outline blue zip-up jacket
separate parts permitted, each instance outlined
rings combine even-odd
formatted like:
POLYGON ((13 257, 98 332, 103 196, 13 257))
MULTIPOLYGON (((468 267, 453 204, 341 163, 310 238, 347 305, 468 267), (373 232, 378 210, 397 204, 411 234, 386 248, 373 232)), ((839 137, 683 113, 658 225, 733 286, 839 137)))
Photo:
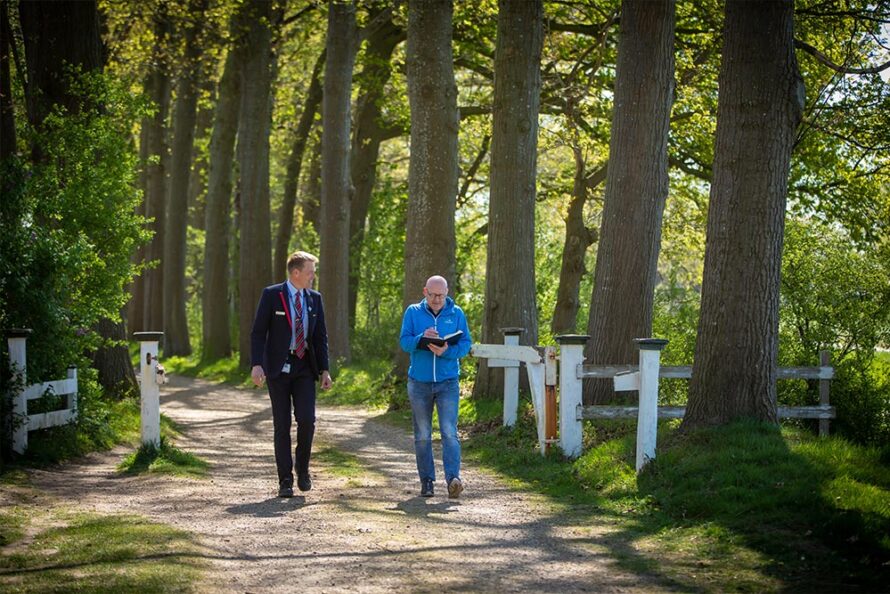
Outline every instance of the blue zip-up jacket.
POLYGON ((413 380, 425 382, 438 382, 459 378, 459 359, 469 354, 472 343, 464 312, 454 302, 452 298, 447 297, 444 305, 437 317, 430 309, 425 298, 419 303, 410 305, 405 311, 400 335, 400 347, 410 355, 410 366, 407 375, 413 380), (425 330, 433 326, 441 337, 462 329, 463 334, 457 344, 450 345, 441 357, 426 349, 418 350, 417 345, 425 330))

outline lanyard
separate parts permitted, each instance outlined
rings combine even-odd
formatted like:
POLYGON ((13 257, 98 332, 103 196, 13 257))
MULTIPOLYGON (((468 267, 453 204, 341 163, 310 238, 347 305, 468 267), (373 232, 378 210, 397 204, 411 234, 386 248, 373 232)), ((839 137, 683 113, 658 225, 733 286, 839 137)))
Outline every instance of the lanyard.
POLYGON ((295 331, 295 326, 294 322, 291 317, 290 311, 290 307, 289 307, 282 291, 279 293, 289 325, 294 333, 295 331))

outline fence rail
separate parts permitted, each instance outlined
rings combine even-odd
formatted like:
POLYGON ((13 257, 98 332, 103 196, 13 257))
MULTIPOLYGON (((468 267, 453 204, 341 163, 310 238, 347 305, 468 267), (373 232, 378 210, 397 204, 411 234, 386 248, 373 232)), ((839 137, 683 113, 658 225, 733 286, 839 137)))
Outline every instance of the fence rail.
MULTIPOLYGON (((594 365, 584 364, 577 367, 576 375, 580 379, 609 379, 621 374, 636 372, 640 369, 638 365, 594 365)), ((780 367, 777 371, 777 379, 831 380, 834 376, 834 370, 832 366, 809 367, 796 366, 798 367, 780 367)), ((692 366, 660 366, 659 377, 665 379, 692 379, 692 366)))
MULTIPOLYGON (((638 417, 639 408, 634 406, 578 406, 576 416, 577 420, 604 419, 634 419, 638 417)), ((835 406, 802 406, 796 407, 778 406, 778 418, 834 419, 836 415, 835 406)), ((684 418, 686 407, 659 406, 657 410, 658 419, 679 419, 684 418)))
MULTIPOLYGON (((13 414, 15 419, 13 434, 13 449, 16 453, 23 454, 27 448, 29 431, 47 428, 67 424, 77 419, 77 398, 78 388, 77 369, 69 366, 66 379, 52 381, 29 385, 13 396, 13 414), (42 397, 47 393, 66 397, 66 409, 28 415, 28 402, 42 397)), ((7 340, 9 352, 11 371, 26 376, 26 340, 31 330, 17 329, 9 332, 7 340)))

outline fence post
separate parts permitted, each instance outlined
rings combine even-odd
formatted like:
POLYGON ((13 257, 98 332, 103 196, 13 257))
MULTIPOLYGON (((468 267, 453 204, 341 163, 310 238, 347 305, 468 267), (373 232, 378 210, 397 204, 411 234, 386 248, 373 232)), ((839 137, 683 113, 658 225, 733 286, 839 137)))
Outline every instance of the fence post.
POLYGON ((149 444, 160 447, 159 385, 157 379, 158 345, 163 333, 159 332, 136 332, 133 337, 140 342, 140 358, 141 380, 140 384, 141 402, 141 441, 144 446, 149 444))
MULTIPOLYGON (((504 389, 503 412, 503 426, 511 427, 515 425, 517 419, 518 409, 519 377, 519 362, 503 360, 499 362, 503 364, 504 370, 504 389)), ((520 333, 524 332, 524 328, 514 327, 500 328, 504 335, 504 345, 518 345, 520 333)), ((491 359, 488 364, 490 368, 493 362, 491 359)))
POLYGON ((27 448, 28 438, 27 402, 23 388, 27 387, 27 368, 26 345, 27 337, 32 333, 31 329, 10 329, 7 334, 8 349, 10 362, 10 372, 13 377, 18 373, 21 378, 22 384, 17 392, 13 394, 12 403, 13 451, 19 454, 23 454, 27 448))
POLYGON ((639 400, 637 434, 636 463, 636 469, 638 473, 648 461, 655 458, 657 431, 658 407, 658 393, 660 358, 661 351, 669 341, 649 338, 647 339, 633 339, 639 349, 639 400))
POLYGON ((559 443, 564 455, 573 458, 580 456, 582 449, 582 422, 579 416, 578 412, 582 402, 582 382, 578 377, 577 370, 584 358, 584 347, 590 336, 584 335, 560 335, 555 338, 560 346, 559 363, 559 443))
MULTIPOLYGON (((830 384, 830 380, 826 379, 819 379, 819 389, 820 405, 825 406, 829 406, 830 402, 829 394, 830 384)), ((819 419, 819 437, 827 437, 829 434, 829 419, 819 419)), ((820 360, 820 366, 826 367, 831 365, 831 353, 827 350, 823 350, 819 352, 820 360)))
POLYGON ((545 404, 544 408, 545 412, 545 438, 546 450, 549 451, 551 444, 556 442, 557 432, 557 401, 556 388, 557 376, 556 347, 547 345, 544 349, 544 374, 545 404))

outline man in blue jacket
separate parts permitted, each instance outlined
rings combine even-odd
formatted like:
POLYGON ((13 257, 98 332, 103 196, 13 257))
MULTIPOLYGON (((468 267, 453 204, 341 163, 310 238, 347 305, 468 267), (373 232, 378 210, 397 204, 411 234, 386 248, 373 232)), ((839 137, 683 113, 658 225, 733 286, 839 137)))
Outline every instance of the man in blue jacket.
POLYGON ((427 281, 423 291, 424 299, 408 307, 404 314, 400 337, 401 348, 411 355, 408 373, 408 391, 413 417, 416 462, 421 485, 421 496, 430 497, 434 494, 435 471, 432 447, 432 414, 434 405, 438 413, 442 446, 443 465, 449 498, 458 498, 464 487, 460 477, 461 448, 457 433, 457 424, 459 404, 459 359, 468 354, 471 347, 471 338, 464 313, 448 295, 447 280, 441 276, 432 276, 427 281), (457 336, 441 345, 430 343, 427 339, 451 336, 459 332, 457 336))
POLYGON ((274 432, 274 448, 279 484, 279 497, 293 497, 293 472, 296 468, 299 489, 304 492, 311 489, 309 463, 315 426, 315 382, 320 380, 321 388, 326 390, 331 387, 326 326, 321 294, 311 289, 315 274, 317 257, 299 250, 290 256, 287 263, 288 279, 283 283, 270 286, 264 289, 259 301, 251 333, 251 374, 253 382, 258 386, 267 381, 272 408, 274 432), (291 454, 291 412, 297 423, 297 443, 293 458, 291 454))

